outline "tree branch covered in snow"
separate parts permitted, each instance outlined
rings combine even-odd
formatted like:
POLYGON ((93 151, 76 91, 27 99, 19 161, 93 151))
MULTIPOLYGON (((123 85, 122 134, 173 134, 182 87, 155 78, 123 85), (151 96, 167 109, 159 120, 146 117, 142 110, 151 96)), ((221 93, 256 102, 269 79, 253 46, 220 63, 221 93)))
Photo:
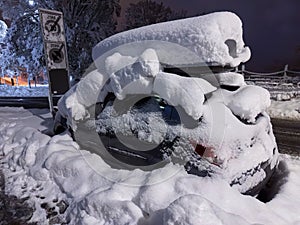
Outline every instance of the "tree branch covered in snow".
POLYGON ((23 1, 19 0, 14 1, 4 0, 0 0, 0 6, 3 11, 3 17, 11 20, 11 25, 8 31, 8 34, 4 42, 8 44, 6 49, 3 53, 1 67, 5 69, 14 68, 17 66, 28 66, 29 72, 36 73, 45 66, 41 33, 41 28, 39 23, 38 8, 44 8, 62 11, 64 18, 69 57, 69 65, 71 74, 75 77, 80 76, 87 67, 92 63, 91 50, 94 45, 103 39, 115 33, 116 23, 114 16, 120 16, 120 9, 119 0, 113 0, 93 1, 87 4, 81 0, 64 0, 60 1, 48 0, 23 1), (24 57, 21 63, 16 59, 24 57))

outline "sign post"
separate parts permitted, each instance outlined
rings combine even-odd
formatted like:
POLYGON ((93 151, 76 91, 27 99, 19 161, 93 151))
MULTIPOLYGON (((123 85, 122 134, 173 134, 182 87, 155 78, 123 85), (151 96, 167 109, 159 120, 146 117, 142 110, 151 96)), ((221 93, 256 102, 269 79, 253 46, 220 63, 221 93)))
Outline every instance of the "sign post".
POLYGON ((44 49, 47 67, 48 78, 49 82, 49 99, 50 111, 54 114, 54 110, 53 97, 59 97, 69 90, 70 86, 68 67, 67 51, 63 20, 63 15, 61 12, 52 10, 44 9, 39 9, 40 20, 42 29, 44 45, 44 49))

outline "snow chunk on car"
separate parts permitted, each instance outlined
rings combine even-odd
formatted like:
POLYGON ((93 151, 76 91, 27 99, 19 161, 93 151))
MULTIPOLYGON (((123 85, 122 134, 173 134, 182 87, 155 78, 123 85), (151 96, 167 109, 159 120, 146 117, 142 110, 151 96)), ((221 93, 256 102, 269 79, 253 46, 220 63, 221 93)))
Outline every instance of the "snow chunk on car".
POLYGON ((93 52, 93 58, 96 64, 99 69, 103 68, 105 58, 110 55, 117 52, 126 55, 137 56, 142 54, 146 49, 151 48, 157 52, 159 60, 162 64, 171 65, 202 64, 208 63, 208 64, 234 67, 249 60, 251 54, 249 48, 245 46, 242 36, 242 23, 238 16, 230 12, 215 12, 207 15, 179 20, 156 24, 135 29, 119 33, 104 40, 94 47, 93 52))
POLYGON ((250 86, 245 86, 240 89, 235 93, 233 94, 231 99, 228 103, 227 105, 235 115, 239 116, 241 119, 245 119, 248 122, 253 123, 256 121, 256 117, 261 113, 265 111, 270 105, 271 104, 270 95, 268 91, 267 90, 257 86, 252 86, 248 85, 250 86))
POLYGON ((118 99, 124 99, 127 94, 151 94, 153 86, 153 79, 160 70, 160 65, 155 50, 151 49, 146 49, 140 57, 133 57, 121 55, 120 53, 115 53, 107 58, 105 62, 106 71, 109 75, 110 79, 110 87, 118 99))
POLYGON ((161 98, 165 99, 170 105, 177 106, 181 106, 185 110, 187 114, 191 116, 195 119, 199 119, 202 115, 203 108, 203 104, 205 99, 204 95, 208 93, 212 92, 216 90, 216 88, 206 81, 200 78, 182 77, 173 74, 163 73, 159 73, 155 79, 154 84, 153 91, 158 94, 161 98))

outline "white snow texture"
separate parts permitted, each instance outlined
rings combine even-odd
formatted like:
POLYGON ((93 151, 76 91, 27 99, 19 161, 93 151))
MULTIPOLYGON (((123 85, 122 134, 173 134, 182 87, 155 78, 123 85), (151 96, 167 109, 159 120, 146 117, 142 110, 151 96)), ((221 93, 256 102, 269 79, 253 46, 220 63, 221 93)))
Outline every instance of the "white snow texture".
POLYGON ((224 66, 227 65, 234 67, 238 65, 242 62, 246 62, 250 57, 250 51, 248 47, 245 47, 242 37, 242 23, 237 15, 230 12, 215 12, 207 15, 179 20, 151 25, 123 32, 108 38, 99 43, 93 50, 93 56, 98 68, 102 68, 102 58, 111 55, 116 52, 126 55, 135 56, 141 55, 144 50, 151 48, 155 50, 158 56, 160 62, 169 65, 212 63, 224 66), (172 45, 166 43, 173 43, 172 45))
MULTIPOLYGON (((270 104, 269 93, 262 88, 245 84, 243 78, 235 73, 211 75, 219 84, 238 87, 235 91, 226 90, 202 78, 202 74, 196 77, 183 77, 163 71, 164 65, 185 65, 209 63, 233 66, 250 59, 250 49, 244 46, 242 38, 242 23, 235 14, 228 12, 220 12, 203 16, 148 26, 118 34, 99 43, 93 51, 96 68, 89 73, 59 101, 59 113, 66 118, 69 126, 76 130, 76 124, 80 121, 95 120, 91 107, 98 102, 102 103, 109 92, 113 93, 120 102, 131 94, 160 95, 170 105, 182 107, 187 115, 199 122, 197 127, 174 126, 173 133, 178 132, 193 143, 200 144, 210 149, 210 162, 215 163, 220 170, 211 177, 200 177, 187 174, 183 166, 170 162, 163 167, 151 171, 113 169, 98 155, 82 149, 66 134, 50 137, 43 134, 35 128, 26 127, 26 121, 17 123, 9 108, 4 108, 0 120, 0 153, 4 155, 3 162, 6 166, 5 173, 9 179, 7 189, 19 197, 32 196, 36 193, 24 192, 22 188, 24 181, 29 188, 39 184, 46 188, 41 194, 47 194, 47 198, 35 200, 36 211, 31 221, 45 222, 45 211, 39 206, 44 201, 50 202, 55 198, 64 199, 70 203, 65 214, 72 224, 132 225, 219 224, 298 224, 300 217, 296 209, 300 205, 299 192, 300 170, 299 159, 281 157, 288 162, 290 173, 287 184, 270 203, 264 204, 252 197, 239 194, 255 186, 265 178, 265 172, 261 169, 253 176, 246 176, 244 171, 252 171, 264 162, 270 163, 271 169, 275 167, 279 156, 269 117, 265 111, 270 104), (230 182, 241 181, 230 187, 230 182)), ((134 118, 128 113, 112 123, 119 124, 115 129, 122 129, 125 121, 144 118, 134 118)), ((25 114, 32 119, 28 111, 19 109, 19 113, 13 109, 14 113, 25 114)), ((142 132, 141 137, 147 136, 142 132)))
POLYGON ((1 108, 0 113, 0 151, 4 156, 1 160, 3 167, 3 172, 7 178, 6 191, 21 198, 30 197, 29 201, 34 204, 36 209, 31 221, 40 224, 48 224, 46 217, 46 211, 41 207, 41 203, 48 203, 55 208, 53 201, 67 201, 69 206, 63 215, 64 219, 69 218, 69 224, 142 225, 160 225, 180 224, 184 225, 223 224, 297 224, 300 220, 299 212, 295 209, 300 205, 299 195, 300 179, 300 159, 286 156, 281 156, 288 166, 289 175, 283 189, 276 196, 273 200, 265 205, 252 197, 242 195, 237 191, 229 186, 221 177, 203 178, 187 174, 182 167, 170 163, 163 168, 149 172, 138 170, 131 171, 112 169, 98 156, 82 149, 67 135, 58 135, 51 138, 38 130, 45 130, 39 112, 36 117, 30 112, 21 108, 1 108))
MULTIPOLYGON (((212 149, 214 155, 210 160, 221 164, 222 170, 226 180, 230 182, 235 179, 243 179, 243 183, 234 187, 243 192, 259 183, 265 176, 265 172, 257 173, 253 179, 243 178, 242 171, 251 170, 263 162, 271 163, 271 169, 276 165, 278 153, 269 118, 265 112, 270 103, 270 95, 265 89, 245 84, 243 77, 239 74, 231 72, 230 73, 210 74, 202 77, 202 73, 197 77, 184 77, 162 71, 163 64, 161 54, 167 49, 161 48, 159 49, 141 42, 140 55, 136 52, 138 45, 130 48, 120 44, 137 39, 136 44, 145 37, 161 39, 166 36, 186 48, 192 45, 196 48, 203 48, 210 52, 210 45, 201 46, 200 37, 191 39, 179 38, 186 31, 188 35, 193 29, 215 44, 227 39, 229 35, 237 41, 237 49, 244 47, 241 37, 242 33, 241 22, 236 15, 226 12, 210 14, 206 16, 160 24, 122 33, 100 42, 94 49, 94 53, 101 54, 95 62, 98 68, 89 73, 59 101, 59 110, 63 116, 67 118, 68 124, 76 131, 78 121, 95 118, 93 105, 97 102, 103 102, 108 92, 112 92, 120 101, 130 94, 158 95, 172 106, 180 106, 188 116, 197 121, 201 118, 201 122, 194 130, 183 126, 174 127, 172 132, 191 141, 212 149), (220 85, 239 87, 236 91, 230 91, 219 89, 220 85), (208 82, 207 76, 211 77, 216 80, 218 84, 208 82), (104 63, 103 67, 99 67, 98 61, 104 63), (241 161, 242 159, 244 165, 238 166, 241 161), (225 21, 228 23, 225 30, 225 21), (249 122, 251 126, 244 124, 249 122), (248 159, 251 154, 251 160, 248 159)), ((128 120, 134 127, 140 127, 133 121, 143 121, 134 119, 130 113, 112 122, 109 115, 106 116, 109 125, 115 124, 114 129, 124 133, 124 127, 128 127, 128 120)), ((139 132, 139 137, 144 137, 148 140, 160 140, 162 135, 156 135, 157 131, 152 127, 149 134, 139 132)), ((228 58, 222 50, 217 48, 215 52, 224 63, 228 58)), ((186 52, 178 52, 174 55, 184 60, 190 59, 186 52)), ((164 130, 158 122, 157 126, 160 131, 164 130)), ((206 54, 204 57, 209 58, 206 54)))

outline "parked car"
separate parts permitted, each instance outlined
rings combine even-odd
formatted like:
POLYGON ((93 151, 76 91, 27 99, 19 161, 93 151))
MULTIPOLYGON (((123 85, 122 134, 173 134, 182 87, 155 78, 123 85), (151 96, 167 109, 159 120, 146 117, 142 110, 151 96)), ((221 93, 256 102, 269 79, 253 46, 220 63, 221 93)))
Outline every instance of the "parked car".
POLYGON ((184 166, 187 172, 202 177, 222 177, 234 188, 245 194, 257 195, 269 180, 277 165, 278 151, 269 117, 265 111, 270 103, 269 93, 262 88, 246 84, 241 75, 230 71, 237 65, 248 60, 250 56, 250 49, 244 45, 242 38, 242 27, 240 19, 233 13, 221 12, 198 17, 158 24, 120 33, 106 39, 99 43, 93 50, 94 63, 91 70, 59 100, 55 123, 55 133, 68 130, 73 137, 82 147, 100 155, 112 168, 152 170, 170 163, 174 163, 184 166))

